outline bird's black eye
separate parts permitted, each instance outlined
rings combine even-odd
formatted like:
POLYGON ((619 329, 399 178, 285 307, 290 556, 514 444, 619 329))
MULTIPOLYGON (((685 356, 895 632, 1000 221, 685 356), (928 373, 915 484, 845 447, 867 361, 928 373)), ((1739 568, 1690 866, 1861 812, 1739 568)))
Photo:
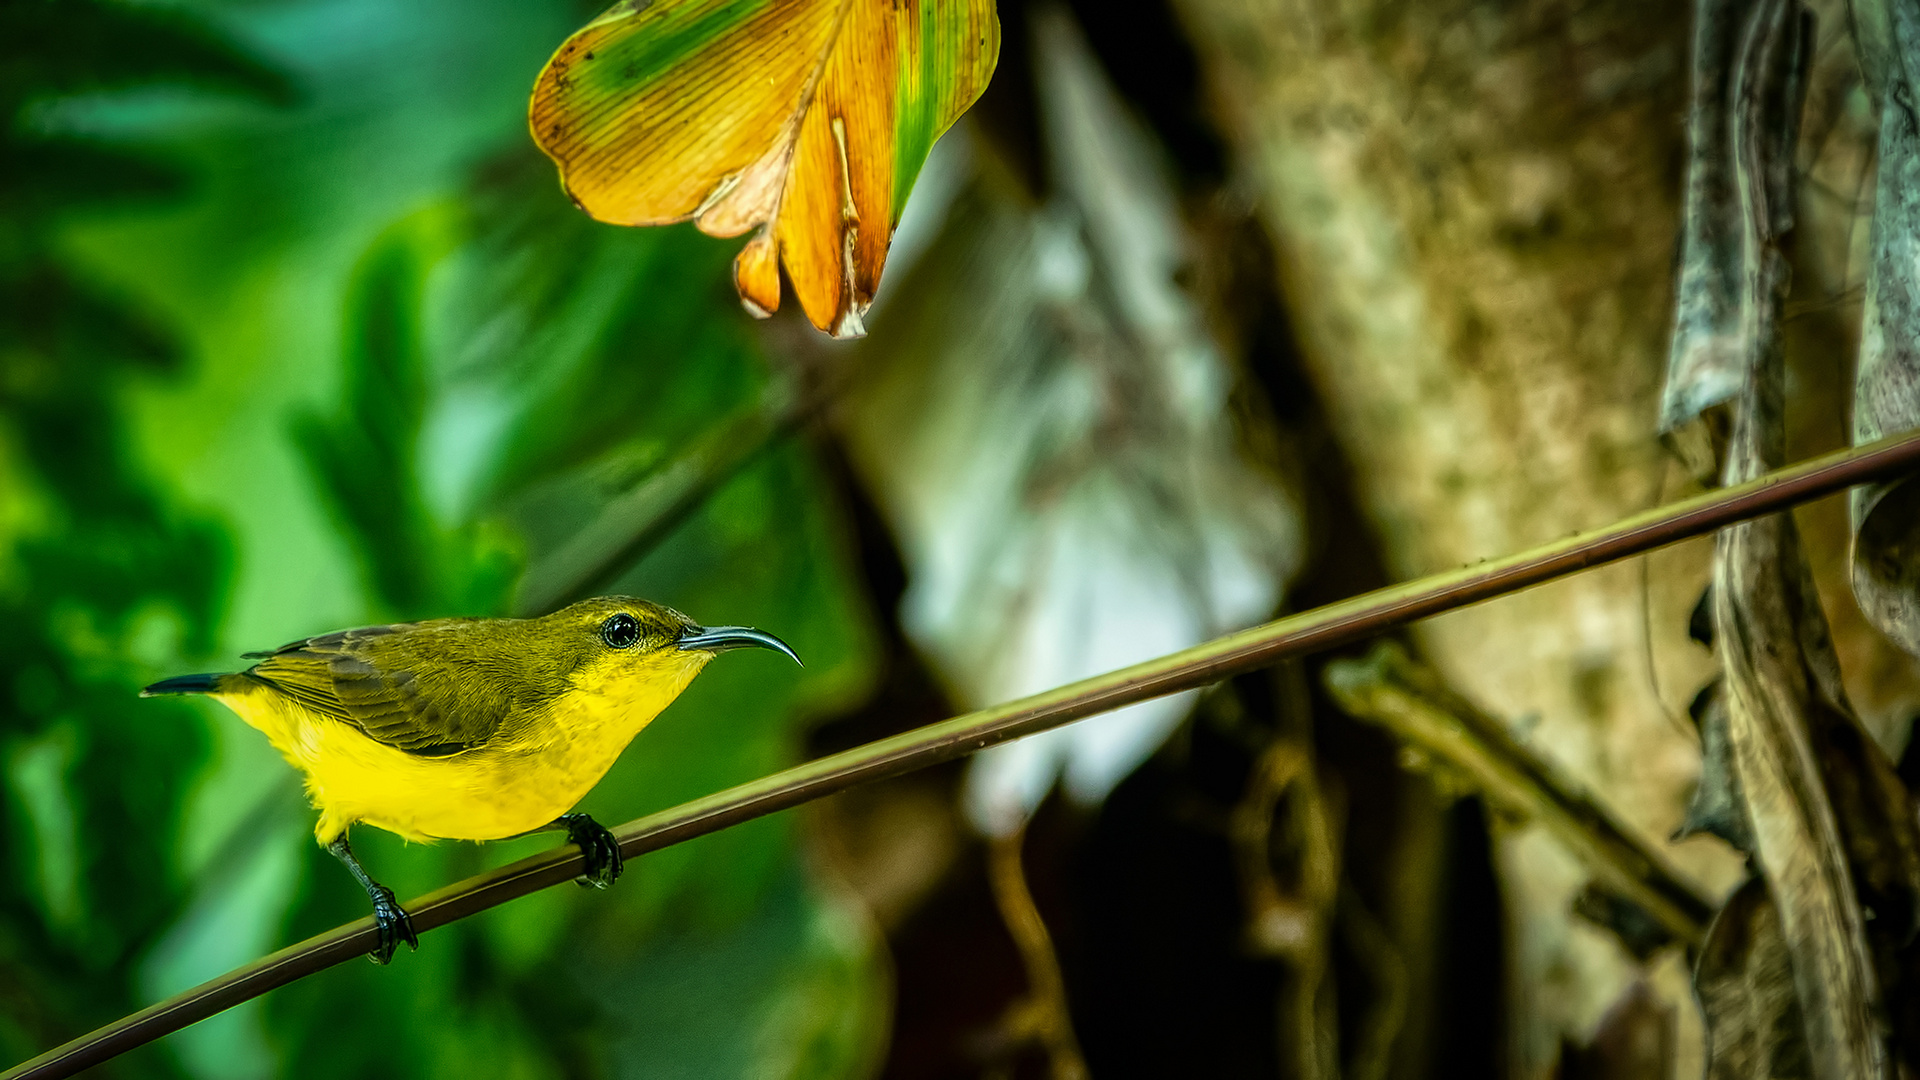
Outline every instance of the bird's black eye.
POLYGON ((631 615, 624 613, 617 613, 604 620, 600 631, 603 639, 611 648, 626 649, 636 644, 640 637, 640 627, 638 621, 631 615))

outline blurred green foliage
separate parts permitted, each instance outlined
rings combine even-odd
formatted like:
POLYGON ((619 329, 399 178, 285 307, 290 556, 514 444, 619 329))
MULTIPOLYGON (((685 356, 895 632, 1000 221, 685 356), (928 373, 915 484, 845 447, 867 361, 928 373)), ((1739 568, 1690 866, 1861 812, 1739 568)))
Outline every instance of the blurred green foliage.
MULTIPOLYGON (((0 602, 4 602, 0 915, 0 1052, 13 1062, 280 945, 365 913, 359 888, 313 845, 297 780, 256 734, 210 702, 138 701, 137 686, 164 674, 232 668, 234 653, 341 626, 425 615, 506 613, 520 574, 704 433, 765 398, 769 374, 730 292, 727 247, 686 230, 618 230, 575 212, 524 137, 524 95, 547 50, 588 12, 563 2, 314 0, 155 5, 8 0, 0 9, 0 92, 7 109, 0 200, 0 602)), ((852 1076, 876 1063, 890 997, 874 931, 808 877, 788 821, 776 818, 645 858, 609 893, 555 889, 433 934, 388 970, 356 964, 317 976, 115 1062, 113 1074, 206 1076, 852 1076)), ((716 623, 753 623, 781 633, 809 662, 801 672, 759 656, 726 656, 642 736, 582 808, 608 822, 624 821, 791 763, 806 718, 857 700, 872 679, 869 616, 844 554, 837 511, 804 446, 781 444, 726 483, 614 585, 716 623)), ((415 847, 365 828, 355 845, 374 873, 408 896, 554 842, 415 847)))
POLYGON ((5 797, 0 803, 6 858, 0 888, 0 1045, 19 1058, 129 1009, 138 999, 133 973, 147 945, 179 914, 188 886, 171 859, 185 784, 208 753, 204 729, 184 708, 143 709, 133 698, 140 658, 209 647, 228 556, 225 538, 210 522, 157 496, 127 437, 122 392, 130 379, 180 369, 183 350, 162 322, 128 298, 75 270, 58 250, 58 230, 73 219, 178 195, 182 175, 163 161, 114 142, 34 124, 30 115, 57 95, 84 89, 190 83, 217 86, 258 97, 284 93, 279 77, 220 38, 170 13, 89 2, 0 6, 0 390, 0 677, 6 689, 0 745, 5 797))

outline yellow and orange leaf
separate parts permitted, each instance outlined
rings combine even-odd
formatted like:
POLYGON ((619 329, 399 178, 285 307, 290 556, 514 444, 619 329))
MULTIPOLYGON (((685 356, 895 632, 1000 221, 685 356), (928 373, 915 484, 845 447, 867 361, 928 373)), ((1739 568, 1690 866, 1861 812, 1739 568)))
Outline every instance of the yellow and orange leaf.
POLYGON ((531 98, 530 123, 535 139, 560 168, 562 183, 576 203, 600 221, 651 226, 690 219, 714 236, 735 236, 760 227, 735 262, 736 285, 747 308, 764 317, 779 306, 781 264, 810 322, 836 336, 857 336, 879 282, 891 237, 912 186, 934 142, 982 93, 998 59, 999 31, 993 0, 623 0, 566 41, 544 68, 531 98))

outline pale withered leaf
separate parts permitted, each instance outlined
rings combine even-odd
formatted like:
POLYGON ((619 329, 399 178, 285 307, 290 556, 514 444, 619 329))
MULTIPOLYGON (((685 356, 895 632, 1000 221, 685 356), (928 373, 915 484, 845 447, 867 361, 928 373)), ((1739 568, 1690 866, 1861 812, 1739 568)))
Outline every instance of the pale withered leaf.
MULTIPOLYGON (((1186 647, 1270 615, 1297 560, 1299 528, 1290 501, 1271 474, 1251 464, 1236 444, 1228 398, 1232 371, 1195 301, 1178 284, 1189 243, 1155 143, 1124 108, 1073 24, 1052 12, 1034 24, 1042 125, 1054 189, 1037 208, 1004 178, 1009 169, 979 167, 901 292, 877 316, 840 418, 851 457, 896 533, 910 575, 901 621, 960 700, 975 706, 1016 698, 1186 647)), ((1181 694, 994 748, 972 762, 966 798, 973 821, 992 833, 1017 827, 1059 780, 1078 801, 1097 801, 1156 749, 1192 704, 1181 694)))
MULTIPOLYGON (((1920 46, 1920 20, 1910 3, 1890 0, 1858 15, 1861 26, 1884 25, 1895 48, 1893 55, 1879 62, 1881 113, 1878 172, 1853 412, 1853 439, 1858 445, 1920 426, 1920 126, 1912 77, 1920 46)), ((1851 503, 1855 530, 1851 581, 1865 616, 1909 654, 1920 656, 1920 495, 1908 479, 1855 488, 1851 503)))

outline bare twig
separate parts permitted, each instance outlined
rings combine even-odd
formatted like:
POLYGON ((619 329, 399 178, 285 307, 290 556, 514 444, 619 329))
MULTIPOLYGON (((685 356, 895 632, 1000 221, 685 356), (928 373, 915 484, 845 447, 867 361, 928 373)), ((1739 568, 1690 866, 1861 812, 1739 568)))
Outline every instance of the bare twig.
MULTIPOLYGON (((1647 551, 1862 484, 1920 470, 1920 433, 1827 455, 1749 483, 1696 497, 1519 554, 1384 589, 1217 639, 1177 653, 1020 700, 963 715, 789 769, 633 822, 616 832, 624 854, 632 858, 820 798, 862 783, 890 778, 1121 706, 1201 686, 1286 659, 1358 641, 1398 626, 1647 551)), ((365 954, 377 945, 372 919, 361 919, 292 946, 59 1047, 0 1076, 0 1080, 62 1078, 307 975, 365 954)), ((546 887, 572 880, 583 872, 582 855, 570 845, 510 864, 408 903, 415 929, 426 932, 546 887)))
POLYGON ((1498 808, 1523 814, 1543 825, 1584 862, 1606 888, 1640 906, 1675 938, 1692 946, 1702 941, 1715 905, 1675 875, 1661 855, 1645 846, 1602 806, 1588 799, 1551 767, 1517 743, 1499 722, 1483 715, 1446 692, 1395 643, 1381 643, 1365 660, 1341 660, 1327 666, 1326 681, 1343 708, 1358 718, 1378 723, 1464 774, 1469 784, 1498 808))
POLYGON ((1336 857, 1325 837, 1325 824, 1310 749, 1288 739, 1272 742, 1254 763, 1246 794, 1232 812, 1231 831, 1249 923, 1246 933, 1249 947, 1262 954, 1309 964, 1322 948, 1325 931, 1323 923, 1332 906, 1336 857), (1284 889, 1272 865, 1273 830, 1281 807, 1292 796, 1293 808, 1304 820, 1297 823, 1301 866, 1296 868, 1302 880, 1297 891, 1284 889))
POLYGON ((718 489, 775 442, 800 427, 814 414, 822 398, 788 392, 773 394, 753 402, 696 439, 689 447, 626 491, 612 498, 589 524, 548 555, 535 561, 523 575, 515 605, 517 614, 539 615, 593 593, 623 572, 674 529, 718 489))
POLYGON ((1350 953, 1372 981, 1376 999, 1373 1005, 1358 1017, 1345 1068, 1346 1080, 1385 1080, 1392 1067, 1395 1046, 1406 1019, 1409 993, 1406 964, 1390 933, 1374 918, 1352 885, 1342 885, 1336 911, 1336 926, 1350 953))
POLYGON ((1247 919, 1247 948, 1285 964, 1277 999, 1278 1053, 1282 1077, 1310 1080, 1338 1075, 1338 1028, 1328 970, 1329 939, 1340 875, 1339 802, 1322 790, 1314 753, 1306 678, 1296 662, 1276 666, 1273 679, 1278 699, 1270 741, 1255 761, 1244 793, 1232 813, 1230 830, 1247 919))
POLYGON ((989 874, 996 905, 1020 953, 1029 983, 1027 996, 1016 1004, 1010 1019, 1020 1038, 1038 1043, 1047 1052, 1052 1080, 1088 1080, 1089 1074, 1072 1025, 1064 981, 1051 937, 1028 888, 1021 854, 1026 832, 1024 828, 990 839, 989 874))

